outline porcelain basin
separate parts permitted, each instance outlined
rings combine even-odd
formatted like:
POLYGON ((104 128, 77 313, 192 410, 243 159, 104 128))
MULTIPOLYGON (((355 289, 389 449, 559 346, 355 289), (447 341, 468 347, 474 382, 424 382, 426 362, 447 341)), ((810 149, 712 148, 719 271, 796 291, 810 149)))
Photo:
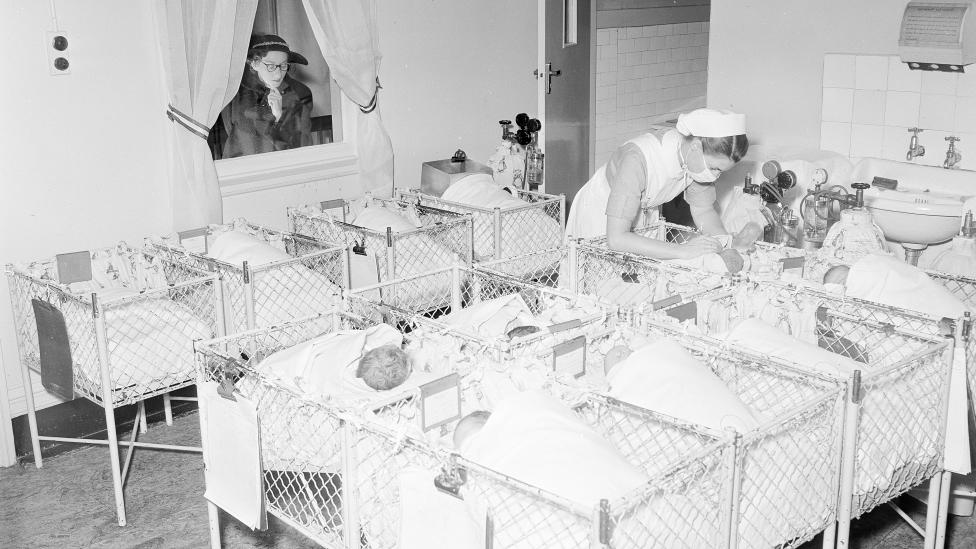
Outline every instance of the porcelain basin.
POLYGON ((865 158, 856 165, 851 175, 851 182, 872 182, 876 176, 898 181, 896 189, 892 190, 874 186, 865 192, 865 205, 874 217, 875 222, 882 230, 888 240, 909 244, 928 245, 947 241, 957 234, 966 208, 972 208, 976 201, 967 203, 976 193, 976 173, 966 170, 951 170, 875 158, 865 158))

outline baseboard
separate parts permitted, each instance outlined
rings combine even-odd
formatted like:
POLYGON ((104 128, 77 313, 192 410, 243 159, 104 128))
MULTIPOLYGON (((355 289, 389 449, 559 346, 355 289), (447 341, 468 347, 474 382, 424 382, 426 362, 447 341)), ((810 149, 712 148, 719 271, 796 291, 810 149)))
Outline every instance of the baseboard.
MULTIPOLYGON (((105 415, 102 407, 84 398, 77 398, 36 411, 39 435, 78 438, 104 439, 106 435, 105 415)), ((19 461, 32 461, 33 455, 28 418, 26 414, 13 418, 14 448, 19 461)), ((136 403, 115 409, 117 431, 120 436, 131 431, 136 412, 136 403)), ((146 400, 147 422, 156 423, 165 421, 165 416, 162 395, 146 400)), ((52 441, 41 441, 42 456, 46 458, 83 446, 79 444, 52 441)), ((188 413, 197 409, 197 403, 193 401, 172 400, 171 405, 174 416, 188 413)), ((194 385, 170 393, 174 396, 196 396, 196 391, 194 385)))

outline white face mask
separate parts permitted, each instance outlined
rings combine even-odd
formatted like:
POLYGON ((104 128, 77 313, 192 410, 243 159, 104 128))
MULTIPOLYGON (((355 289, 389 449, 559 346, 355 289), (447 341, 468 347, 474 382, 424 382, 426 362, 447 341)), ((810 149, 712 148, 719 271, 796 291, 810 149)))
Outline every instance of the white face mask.
POLYGON ((691 151, 687 160, 682 156, 680 146, 678 151, 684 169, 687 175, 695 181, 702 183, 710 183, 716 181, 718 177, 713 170, 708 168, 700 142, 696 141, 691 144, 691 151))

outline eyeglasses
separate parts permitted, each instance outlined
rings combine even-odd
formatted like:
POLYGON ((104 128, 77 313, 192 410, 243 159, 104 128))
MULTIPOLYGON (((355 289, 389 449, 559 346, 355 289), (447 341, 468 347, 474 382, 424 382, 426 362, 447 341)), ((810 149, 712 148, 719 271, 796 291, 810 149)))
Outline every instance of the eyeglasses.
POLYGON ((274 70, 279 70, 286 73, 289 69, 289 63, 273 64, 262 62, 268 73, 276 71, 274 70))

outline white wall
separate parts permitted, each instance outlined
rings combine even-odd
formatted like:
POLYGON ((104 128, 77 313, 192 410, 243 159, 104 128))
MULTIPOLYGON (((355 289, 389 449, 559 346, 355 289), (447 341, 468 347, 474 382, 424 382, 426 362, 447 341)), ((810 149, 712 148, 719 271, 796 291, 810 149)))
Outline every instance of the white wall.
POLYGON ((819 145, 823 61, 825 53, 896 54, 900 22, 907 0, 816 0, 712 0, 707 94, 709 106, 736 110, 747 115, 750 141, 767 147, 807 149, 816 149, 819 145))
POLYGON ((536 64, 537 40, 537 4, 528 0, 402 0, 379 2, 380 45, 383 56, 380 70, 382 115, 394 145, 397 187, 417 187, 423 161, 448 158, 460 147, 471 158, 485 163, 500 141, 499 119, 513 119, 519 111, 536 115, 536 81, 532 73, 536 64))
MULTIPOLYGON (((58 253, 111 245, 121 239, 137 244, 147 234, 170 231, 170 199, 167 182, 164 101, 160 94, 158 61, 148 1, 123 0, 77 0, 56 2, 60 29, 68 32, 71 75, 49 76, 44 30, 52 29, 48 3, 34 0, 1 0, 0 7, 6 26, 8 55, 17 66, 6 73, 12 77, 0 89, 0 106, 5 128, 0 140, 0 264, 46 258, 58 253)), ((8 305, 0 306, 0 332, 14 416, 25 411, 10 309, 8 305)), ((0 283, 0 302, 8 303, 6 277, 0 283)))

